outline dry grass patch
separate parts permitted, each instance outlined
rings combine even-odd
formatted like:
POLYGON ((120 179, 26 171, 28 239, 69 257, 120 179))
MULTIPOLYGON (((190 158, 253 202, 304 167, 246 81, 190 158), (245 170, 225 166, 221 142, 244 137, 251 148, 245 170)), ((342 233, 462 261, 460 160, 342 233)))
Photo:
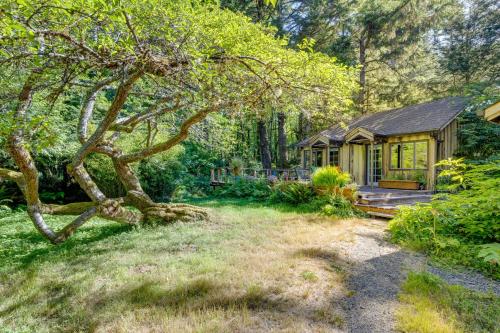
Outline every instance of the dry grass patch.
MULTIPOLYGON (((117 227, 105 221, 97 220, 84 227, 72 241, 55 248, 39 238, 22 212, 0 219, 0 234, 4 236, 2 243, 6 250, 0 251, 0 259, 4 264, 0 269, 0 332, 200 332, 336 332, 343 323, 338 301, 347 291, 343 287, 345 265, 329 245, 345 235, 352 221, 343 221, 253 204, 216 202, 205 204, 212 208, 212 220, 205 223, 178 223, 170 226, 136 229, 117 227)), ((59 216, 49 221, 55 226, 66 221, 59 216)))

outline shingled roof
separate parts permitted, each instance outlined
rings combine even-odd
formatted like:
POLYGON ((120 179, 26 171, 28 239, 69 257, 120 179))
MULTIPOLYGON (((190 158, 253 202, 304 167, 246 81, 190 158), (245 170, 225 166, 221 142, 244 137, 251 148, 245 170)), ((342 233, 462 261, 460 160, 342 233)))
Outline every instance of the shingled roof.
MULTIPOLYGON (((465 109, 467 99, 463 97, 449 97, 433 101, 392 110, 365 115, 355 119, 348 124, 347 129, 337 125, 318 134, 328 137, 332 141, 343 141, 345 136, 349 131, 360 127, 380 136, 390 136, 417 133, 441 130, 445 127, 465 109)), ((300 141, 299 146, 303 146, 308 144, 313 137, 300 141)))

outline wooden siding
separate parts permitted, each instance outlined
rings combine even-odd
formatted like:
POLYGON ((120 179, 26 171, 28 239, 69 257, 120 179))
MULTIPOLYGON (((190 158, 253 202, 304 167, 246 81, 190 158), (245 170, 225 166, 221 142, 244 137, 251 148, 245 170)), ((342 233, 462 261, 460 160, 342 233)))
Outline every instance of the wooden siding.
MULTIPOLYGON (((426 176, 428 189, 433 190, 436 179, 436 168, 433 166, 440 160, 452 157, 458 146, 457 134, 458 128, 458 121, 454 120, 436 135, 439 141, 439 143, 431 133, 422 133, 403 135, 388 137, 382 144, 382 176, 387 177, 390 172, 390 144, 403 142, 428 141, 428 151, 426 176)), ((360 185, 366 185, 366 146, 362 144, 348 144, 344 143, 339 149, 339 163, 342 170, 350 173, 354 182, 360 185)), ((329 161, 328 146, 323 151, 323 165, 328 165, 329 161)), ((303 167, 303 149, 311 151, 311 147, 305 147, 301 150, 301 163, 303 167)), ((328 142, 327 138, 319 136, 317 140, 328 142)), ((412 172, 410 171, 401 171, 404 172, 412 172)), ((312 163, 312 155, 310 159, 312 163)))
POLYGON ((438 151, 438 157, 437 155, 438 160, 446 159, 452 157, 458 147, 458 140, 457 136, 458 128, 458 122, 455 118, 448 126, 446 126, 443 130, 438 133, 439 146, 438 151))

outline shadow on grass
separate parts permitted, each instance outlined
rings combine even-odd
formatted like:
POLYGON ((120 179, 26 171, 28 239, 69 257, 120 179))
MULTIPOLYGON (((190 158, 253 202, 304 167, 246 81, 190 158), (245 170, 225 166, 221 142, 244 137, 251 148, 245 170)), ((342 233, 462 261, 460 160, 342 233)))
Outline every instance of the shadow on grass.
POLYGON ((237 198, 229 198, 207 197, 208 198, 197 199, 193 199, 188 202, 191 204, 204 207, 217 208, 228 207, 245 208, 252 208, 256 209, 263 208, 272 209, 286 213, 316 213, 320 211, 321 206, 321 202, 315 202, 299 204, 295 205, 283 203, 275 203, 271 202, 267 199, 237 198))
POLYGON ((322 248, 316 247, 309 247, 307 248, 303 248, 296 251, 291 255, 294 257, 316 259, 325 262, 330 269, 331 270, 337 273, 345 273, 347 267, 353 264, 341 259, 338 255, 338 253, 332 250, 327 250, 322 248))
MULTIPOLYGON (((63 244, 55 246, 51 244, 38 233, 34 230, 30 232, 25 231, 4 235, 2 239, 14 245, 3 251, 0 252, 0 262, 7 263, 15 269, 26 269, 35 262, 54 261, 61 260, 70 253, 72 258, 89 255, 89 250, 84 251, 77 251, 78 249, 116 235, 131 231, 134 228, 124 225, 113 225, 109 224, 100 226, 88 226, 82 229, 73 237, 69 239, 63 244)), ((90 250, 94 254, 100 250, 90 250)))
POLYGON ((105 293, 93 295, 92 300, 83 307, 74 308, 70 305, 83 300, 75 300, 78 295, 73 286, 69 282, 45 286, 36 293, 28 296, 5 308, 0 311, 0 317, 9 318, 19 309, 25 306, 36 306, 36 312, 33 316, 45 318, 52 325, 59 328, 63 331, 82 331, 92 330, 106 323, 111 322, 136 311, 154 311, 155 308, 175 316, 185 316, 191 319, 192 315, 210 318, 210 311, 227 311, 230 316, 238 316, 244 314, 246 309, 255 311, 257 315, 266 317, 272 313, 302 318, 313 324, 321 323, 331 325, 333 321, 327 316, 317 316, 319 310, 315 303, 304 303, 299 300, 287 297, 272 288, 265 288, 258 285, 251 285, 244 289, 236 290, 229 285, 204 278, 199 278, 171 286, 166 286, 154 280, 128 284, 119 289, 105 293))
POLYGON ((146 308, 153 306, 171 310, 175 312, 183 313, 187 311, 196 311, 210 309, 222 309, 239 308, 243 307, 251 309, 270 309, 275 308, 283 303, 272 296, 272 290, 267 290, 258 286, 250 286, 245 292, 240 294, 236 293, 228 294, 231 289, 224 285, 205 278, 198 278, 170 288, 167 288, 153 281, 144 282, 138 286, 132 288, 128 287, 114 293, 109 294, 96 305, 98 309, 110 304, 117 300, 128 303, 128 306, 146 308))

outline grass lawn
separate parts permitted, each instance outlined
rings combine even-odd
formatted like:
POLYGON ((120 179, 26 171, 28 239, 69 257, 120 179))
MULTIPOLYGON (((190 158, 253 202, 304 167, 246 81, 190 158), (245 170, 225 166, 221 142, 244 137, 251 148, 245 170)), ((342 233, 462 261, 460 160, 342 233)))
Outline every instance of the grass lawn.
MULTIPOLYGON (((340 235, 338 231, 342 224, 351 221, 339 221, 284 207, 271 207, 240 201, 202 201, 211 211, 211 221, 199 223, 178 223, 167 226, 132 228, 97 219, 84 226, 75 236, 62 246, 51 246, 36 233, 25 213, 16 213, 0 218, 0 332, 155 332, 309 331, 314 332, 328 332, 344 325, 335 300, 346 292, 344 285, 345 273, 335 254, 328 246, 340 235)), ((49 217, 51 225, 62 225, 70 217, 49 217)))
POLYGON ((402 287, 400 298, 402 305, 397 314, 397 325, 399 330, 403 332, 434 333, 479 332, 500 332, 500 299, 492 294, 474 292, 459 286, 450 286, 437 277, 428 273, 411 273, 402 287))

